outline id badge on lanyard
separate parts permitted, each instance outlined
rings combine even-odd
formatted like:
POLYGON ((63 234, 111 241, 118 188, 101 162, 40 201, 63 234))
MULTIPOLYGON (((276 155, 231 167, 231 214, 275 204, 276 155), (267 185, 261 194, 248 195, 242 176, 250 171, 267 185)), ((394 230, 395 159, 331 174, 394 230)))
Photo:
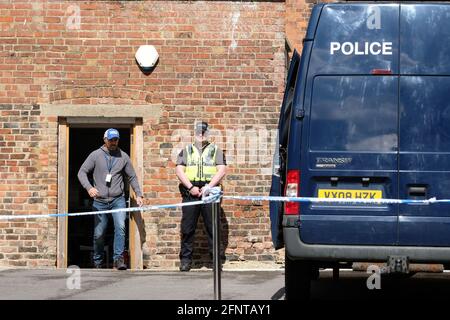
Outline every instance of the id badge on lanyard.
POLYGON ((112 179, 112 176, 111 171, 114 165, 115 161, 114 161, 112 156, 111 155, 111 159, 109 162, 108 160, 105 154, 105 159, 107 163, 109 173, 106 176, 105 181, 106 183, 110 183, 112 179))

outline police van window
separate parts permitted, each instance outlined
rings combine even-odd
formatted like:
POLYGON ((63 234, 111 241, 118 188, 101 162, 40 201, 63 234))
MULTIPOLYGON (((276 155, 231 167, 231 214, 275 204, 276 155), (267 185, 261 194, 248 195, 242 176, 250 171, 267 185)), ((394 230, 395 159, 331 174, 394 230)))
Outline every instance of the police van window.
POLYGON ((288 140, 289 129, 291 120, 292 108, 297 77, 299 70, 299 66, 300 60, 294 57, 291 61, 290 70, 292 73, 288 79, 286 80, 290 82, 286 86, 286 90, 285 101, 283 101, 283 105, 280 116, 279 127, 279 143, 282 148, 286 148, 288 140))
POLYGON ((311 107, 310 131, 309 135, 310 149, 314 151, 370 151, 385 152, 397 150, 398 104, 397 99, 398 86, 397 77, 391 76, 319 76, 314 79, 311 107))
POLYGON ((373 69, 389 70, 394 74, 398 73, 398 23, 399 9, 398 5, 380 4, 369 5, 365 4, 338 5, 328 4, 323 9, 314 39, 313 50, 309 72, 313 74, 370 74, 373 69))
POLYGON ((292 112, 292 108, 294 93, 294 88, 291 86, 288 90, 287 100, 284 112, 282 115, 282 118, 280 130, 280 139, 279 141, 280 143, 284 148, 287 144, 288 137, 289 131, 290 121, 292 112))
POLYGON ((450 86, 450 78, 443 76, 405 76, 400 78, 400 151, 423 152, 450 152, 450 101, 448 98, 448 93, 450 86))
POLYGON ((401 37, 401 51, 400 62, 401 68, 400 73, 405 74, 450 74, 450 5, 436 4, 424 4, 406 5, 402 4, 401 7, 400 33, 401 37))

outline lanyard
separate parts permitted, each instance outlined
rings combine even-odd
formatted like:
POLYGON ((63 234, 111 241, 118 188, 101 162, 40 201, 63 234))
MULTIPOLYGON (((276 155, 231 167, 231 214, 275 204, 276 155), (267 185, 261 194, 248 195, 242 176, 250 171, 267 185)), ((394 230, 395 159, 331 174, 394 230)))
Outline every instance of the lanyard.
POLYGON ((104 155, 107 165, 109 173, 111 173, 112 168, 113 168, 116 161, 116 159, 111 156, 109 162, 107 157, 106 154, 104 154, 104 155))

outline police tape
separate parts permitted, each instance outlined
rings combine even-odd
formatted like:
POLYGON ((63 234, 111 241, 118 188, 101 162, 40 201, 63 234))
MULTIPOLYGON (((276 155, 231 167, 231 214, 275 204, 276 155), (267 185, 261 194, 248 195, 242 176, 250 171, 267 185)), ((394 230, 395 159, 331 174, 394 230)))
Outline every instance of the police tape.
POLYGON ((208 194, 202 200, 196 201, 173 204, 145 206, 141 207, 124 208, 109 210, 84 212, 70 213, 43 214, 21 215, 0 215, 0 220, 9 220, 35 218, 62 217, 108 214, 118 212, 139 212, 161 209, 167 209, 211 203, 218 203, 222 199, 253 201, 293 202, 306 203, 320 203, 331 204, 335 203, 342 204, 370 204, 374 205, 391 204, 421 204, 425 205, 450 203, 450 199, 436 199, 435 197, 421 200, 411 199, 366 199, 344 198, 328 198, 306 197, 291 197, 269 196, 226 196, 217 188, 210 188, 208 194))
POLYGON ((434 197, 429 199, 418 200, 412 199, 370 199, 348 198, 328 198, 306 197, 291 197, 269 196, 223 196, 223 199, 243 200, 250 201, 263 201, 286 202, 313 203, 329 203, 358 204, 372 204, 376 205, 387 204, 421 204, 450 203, 450 199, 445 199, 439 200, 434 197))
POLYGON ((140 212, 152 210, 165 209, 173 209, 173 208, 189 206, 205 204, 215 202, 221 197, 221 194, 212 193, 201 200, 197 201, 179 203, 175 204, 159 205, 155 205, 139 207, 125 208, 114 209, 110 210, 94 211, 85 212, 67 213, 45 214, 16 215, 0 215, 0 221, 3 220, 30 219, 35 218, 66 217, 79 216, 95 215, 106 214, 110 214, 118 212, 140 212))

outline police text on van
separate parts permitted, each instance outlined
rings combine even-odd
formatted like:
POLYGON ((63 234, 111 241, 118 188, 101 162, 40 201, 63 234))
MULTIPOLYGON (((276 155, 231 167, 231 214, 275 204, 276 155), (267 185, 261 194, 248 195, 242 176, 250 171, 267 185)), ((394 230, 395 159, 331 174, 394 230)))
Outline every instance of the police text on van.
POLYGON ((345 55, 392 55, 392 42, 366 42, 362 43, 356 42, 346 42, 342 43, 338 42, 330 42, 330 54, 333 55, 337 52, 340 52, 345 55))

